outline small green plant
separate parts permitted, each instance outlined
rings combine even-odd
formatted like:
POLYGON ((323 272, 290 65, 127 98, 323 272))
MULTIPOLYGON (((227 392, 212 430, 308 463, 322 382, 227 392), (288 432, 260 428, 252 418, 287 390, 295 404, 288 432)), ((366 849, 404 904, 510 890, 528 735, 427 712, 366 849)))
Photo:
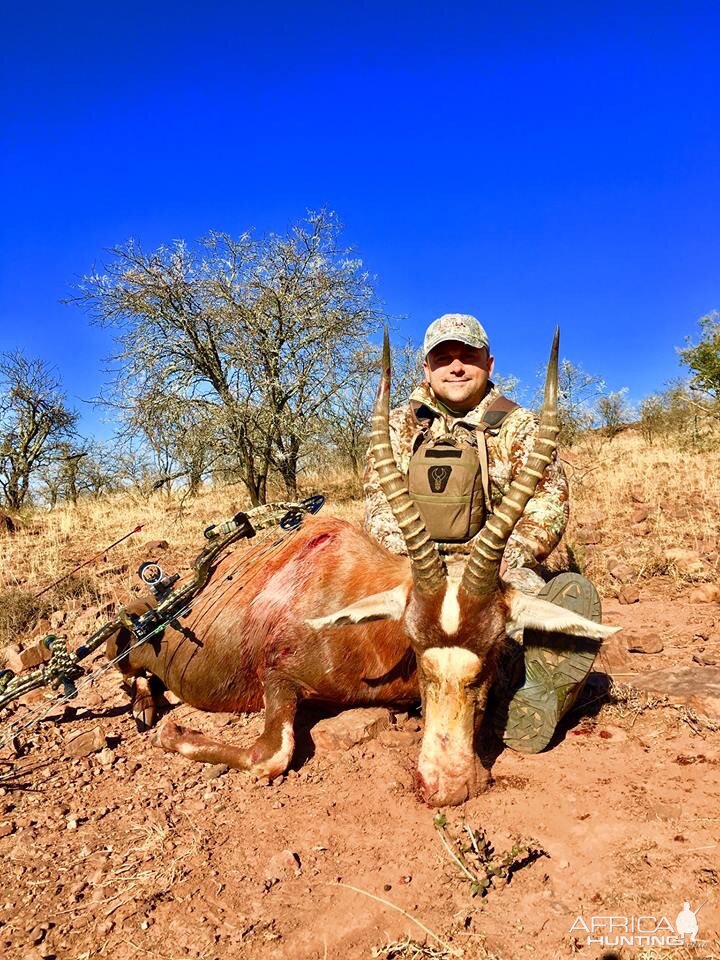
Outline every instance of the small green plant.
POLYGON ((450 856, 451 860, 469 884, 471 896, 486 896, 491 889, 502 887, 508 883, 512 874, 521 868, 530 864, 542 856, 547 856, 546 851, 534 840, 517 840, 509 850, 498 853, 482 829, 474 830, 464 823, 460 833, 456 835, 450 832, 445 814, 439 813, 434 818, 433 822, 442 843, 450 856))

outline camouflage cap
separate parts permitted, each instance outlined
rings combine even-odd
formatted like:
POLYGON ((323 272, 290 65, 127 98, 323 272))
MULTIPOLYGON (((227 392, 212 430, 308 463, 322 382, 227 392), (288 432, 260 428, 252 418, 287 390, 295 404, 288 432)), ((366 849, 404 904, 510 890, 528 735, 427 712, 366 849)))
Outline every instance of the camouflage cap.
POLYGON ((489 347, 489 341, 485 330, 476 318, 470 315, 458 314, 445 314, 431 323, 427 329, 424 338, 423 351, 425 357, 435 347, 442 342, 454 340, 479 349, 489 347))

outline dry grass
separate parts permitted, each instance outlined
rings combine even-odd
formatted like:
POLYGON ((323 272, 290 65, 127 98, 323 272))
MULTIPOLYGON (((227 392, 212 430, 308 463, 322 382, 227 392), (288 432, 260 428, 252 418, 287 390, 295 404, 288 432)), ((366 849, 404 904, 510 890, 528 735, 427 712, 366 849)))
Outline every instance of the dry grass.
MULTIPOLYGON (((556 551, 553 566, 565 569, 572 561, 610 595, 618 588, 606 569, 610 558, 624 558, 632 567, 639 583, 655 576, 666 577, 669 591, 685 588, 690 578, 665 555, 673 546, 697 551, 704 561, 705 579, 717 579, 720 568, 720 453, 681 453, 661 446, 648 447, 638 435, 628 431, 611 441, 590 437, 584 443, 563 454, 572 486, 572 516, 565 540, 568 549, 556 551), (633 525, 630 521, 639 497, 652 511, 646 524, 633 525), (587 545, 581 542, 590 526, 598 531, 599 543, 587 545)), ((240 484, 207 488, 194 500, 158 493, 148 500, 127 493, 60 507, 51 512, 39 511, 26 517, 18 534, 0 536, 0 594, 16 591, 12 617, 0 642, 24 638, 39 617, 59 607, 74 610, 98 601, 124 603, 137 585, 136 567, 147 556, 141 547, 150 540, 167 539, 171 546, 165 558, 168 568, 187 569, 203 543, 202 530, 209 524, 250 506, 243 488, 240 484), (75 596, 60 593, 50 594, 51 605, 28 609, 30 597, 70 568, 85 560, 140 523, 144 529, 83 570, 84 589, 75 596)), ((363 511, 358 479, 337 469, 304 477, 302 497, 319 490, 329 497, 324 511, 360 523, 363 511)))
MULTIPOLYGON (((81 500, 76 507, 62 505, 51 512, 38 511, 25 517, 16 535, 0 535, 0 645, 27 639, 40 619, 59 609, 74 611, 102 602, 124 603, 139 583, 135 572, 141 561, 149 558, 142 546, 150 541, 167 540, 170 545, 168 552, 158 556, 171 569, 187 569, 204 544, 203 531, 211 522, 222 520, 251 505, 240 484, 221 487, 207 487, 195 500, 158 493, 146 501, 131 493, 113 495, 97 500, 81 500), (138 525, 144 525, 142 530, 92 563, 65 583, 38 600, 34 595, 60 576, 91 557, 138 525)), ((325 506, 325 511, 352 521, 361 522, 363 508, 360 499, 348 499, 348 492, 357 495, 357 481, 336 472, 326 477, 324 487, 312 477, 307 478, 301 497, 330 488, 336 497, 325 506)))
POLYGON ((634 960, 720 960, 720 940, 714 938, 713 942, 703 942, 696 945, 665 949, 655 949, 643 950, 635 955, 634 960))
POLYGON ((681 453, 671 448, 647 445, 637 433, 628 431, 611 440, 590 437, 578 446, 562 454, 571 484, 571 519, 565 540, 579 568, 609 593, 616 587, 607 571, 608 558, 624 559, 636 570, 638 581, 654 576, 668 576, 671 587, 680 587, 693 579, 715 580, 720 570, 720 453, 681 453), (697 552, 705 562, 706 574, 689 576, 666 556, 666 551, 678 547, 697 552), (640 501, 649 507, 650 515, 646 523, 632 524, 632 516, 640 501), (591 527, 599 532, 599 544, 582 544, 583 534, 591 527))

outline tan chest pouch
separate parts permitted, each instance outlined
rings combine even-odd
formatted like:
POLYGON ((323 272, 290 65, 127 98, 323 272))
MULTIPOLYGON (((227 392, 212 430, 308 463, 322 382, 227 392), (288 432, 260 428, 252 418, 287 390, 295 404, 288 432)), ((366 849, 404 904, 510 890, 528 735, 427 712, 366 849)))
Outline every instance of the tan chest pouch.
POLYGON ((465 542, 479 532, 485 522, 485 503, 481 463, 476 449, 468 443, 457 442, 451 436, 422 442, 411 458, 408 475, 408 488, 410 496, 419 509, 431 539, 441 542, 465 542))

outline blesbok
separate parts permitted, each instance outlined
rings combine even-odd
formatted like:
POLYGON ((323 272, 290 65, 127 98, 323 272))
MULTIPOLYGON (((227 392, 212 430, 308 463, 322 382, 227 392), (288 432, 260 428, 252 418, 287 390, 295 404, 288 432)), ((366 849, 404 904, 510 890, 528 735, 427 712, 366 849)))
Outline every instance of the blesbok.
MULTIPOLYGON (((499 576, 503 548, 555 452, 557 432, 557 375, 558 335, 556 331, 546 379, 544 404, 534 449, 503 500, 479 533, 470 556, 446 565, 428 534, 394 461, 389 436, 390 358, 386 333, 376 405, 372 421, 371 448, 383 488, 405 538, 409 556, 392 555, 362 531, 339 519, 308 518, 300 530, 276 544, 262 544, 223 559, 187 618, 159 639, 134 648, 120 667, 128 678, 135 677, 133 714, 149 726, 157 715, 151 673, 189 705, 208 711, 253 711, 265 706, 265 731, 249 749, 240 748, 182 728, 166 717, 155 733, 157 745, 199 761, 220 763, 272 779, 288 768, 294 748, 294 719, 299 699, 313 699, 346 705, 422 702, 425 723, 416 780, 424 800, 433 805, 456 804, 482 790, 490 778, 476 755, 475 742, 505 637, 531 627, 602 639, 616 630, 504 585, 499 576)), ((107 644, 111 658, 131 644, 132 635, 122 630, 107 644)))

